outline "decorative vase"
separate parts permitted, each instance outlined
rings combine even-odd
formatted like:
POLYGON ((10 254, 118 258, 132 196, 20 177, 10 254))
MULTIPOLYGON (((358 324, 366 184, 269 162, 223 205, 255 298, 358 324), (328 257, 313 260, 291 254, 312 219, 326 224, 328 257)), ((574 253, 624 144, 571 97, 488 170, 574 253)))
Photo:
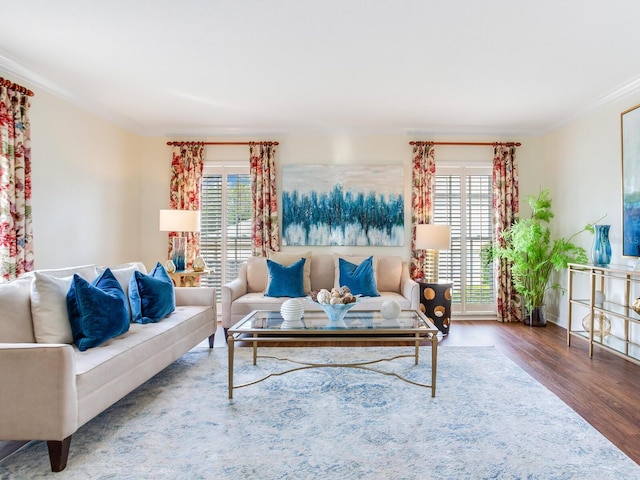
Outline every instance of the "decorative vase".
MULTIPOLYGON (((593 319, 593 332, 594 336, 598 336, 602 339, 603 338, 611 333, 611 321, 602 311, 595 311, 593 319)), ((606 298, 605 294, 601 291, 597 290, 594 297, 594 305, 601 309, 606 298)), ((591 330, 591 313, 588 313, 582 320, 582 325, 585 332, 589 333, 591 330)))
POLYGON ((611 257, 611 247, 609 239, 609 235, 610 225, 600 225, 596 224, 594 227, 594 237, 591 254, 591 259, 594 266, 606 267, 609 265, 611 257))
POLYGON ((165 271, 170 274, 174 273, 176 271, 176 267, 174 263, 171 259, 170 259, 166 261, 164 267, 165 267, 165 271))

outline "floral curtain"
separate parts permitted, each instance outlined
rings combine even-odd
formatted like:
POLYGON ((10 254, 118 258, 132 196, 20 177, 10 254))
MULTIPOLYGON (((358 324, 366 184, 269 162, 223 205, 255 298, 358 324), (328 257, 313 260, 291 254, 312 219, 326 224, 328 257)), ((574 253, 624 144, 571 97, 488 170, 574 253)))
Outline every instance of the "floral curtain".
MULTIPOLYGON (((170 208, 181 210, 200 210, 201 202, 201 191, 204 160, 204 145, 196 143, 173 146, 171 169, 170 198, 170 208)), ((187 261, 192 263, 195 258, 200 254, 200 232, 184 232, 187 239, 187 261)), ((171 237, 177 236, 179 232, 169 232, 169 255, 171 252, 171 237)))
POLYGON ((432 194, 434 185, 435 171, 435 161, 433 145, 425 144, 415 144, 413 150, 412 159, 412 224, 411 257, 410 272, 411 278, 415 279, 423 276, 425 257, 425 252, 422 250, 416 250, 415 246, 416 236, 416 226, 419 224, 425 224, 430 222, 433 213, 432 194))
POLYGON ((10 280, 34 269, 34 262, 31 199, 31 157, 29 112, 30 106, 29 95, 20 91, 25 90, 5 81, 0 81, 0 279, 10 280))
MULTIPOLYGON (((492 186, 493 190, 494 230, 494 241, 503 244, 504 240, 501 237, 501 233, 512 225, 519 210, 518 168, 516 158, 516 146, 497 146, 494 150, 492 186)), ((520 297, 515 290, 511 276, 511 266, 505 259, 499 259, 496 266, 497 308, 498 322, 514 322, 521 321, 522 314, 520 297)))
POLYGON ((253 208, 253 223, 252 227, 253 255, 260 256, 267 256, 267 250, 280 251, 279 226, 277 208, 275 156, 276 148, 271 142, 265 143, 250 143, 250 167, 253 208))

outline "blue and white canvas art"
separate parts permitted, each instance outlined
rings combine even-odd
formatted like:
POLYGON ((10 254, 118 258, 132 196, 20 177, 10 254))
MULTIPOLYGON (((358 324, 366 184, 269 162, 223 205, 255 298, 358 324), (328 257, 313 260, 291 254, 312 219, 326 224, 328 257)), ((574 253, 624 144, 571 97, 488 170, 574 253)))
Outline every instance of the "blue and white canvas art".
POLYGON ((329 165, 283 165, 282 221, 282 240, 284 245, 297 246, 307 245, 322 246, 402 246, 404 242, 404 186, 402 166, 351 166, 329 165))

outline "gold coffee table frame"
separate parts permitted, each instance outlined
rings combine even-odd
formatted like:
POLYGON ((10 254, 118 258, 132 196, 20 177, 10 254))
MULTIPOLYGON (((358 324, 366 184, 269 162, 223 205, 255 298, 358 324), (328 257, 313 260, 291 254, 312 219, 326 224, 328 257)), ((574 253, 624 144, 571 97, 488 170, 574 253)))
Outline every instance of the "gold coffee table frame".
POLYGON ((431 396, 435 398, 436 386, 437 356, 437 328, 422 312, 406 310, 395 320, 387 320, 377 311, 351 311, 346 314, 343 326, 339 328, 331 327, 326 313, 310 311, 304 313, 303 326, 296 328, 281 328, 283 320, 279 312, 253 311, 228 330, 228 387, 229 399, 233 399, 233 390, 258 383, 272 377, 310 368, 335 368, 339 367, 356 368, 392 376, 412 384, 431 389, 431 396), (294 342, 336 343, 355 342, 375 342, 385 344, 405 344, 414 346, 413 353, 353 363, 313 363, 266 355, 258 355, 258 344, 266 342, 277 342, 281 343, 294 342), (271 374, 251 382, 235 385, 233 377, 235 346, 235 341, 252 343, 253 353, 253 365, 257 365, 257 358, 270 358, 294 363, 301 366, 271 374), (373 368, 369 365, 401 358, 413 357, 417 366, 419 362, 419 347, 422 340, 431 341, 432 358, 431 369, 431 384, 426 384, 415 382, 396 373, 373 368))

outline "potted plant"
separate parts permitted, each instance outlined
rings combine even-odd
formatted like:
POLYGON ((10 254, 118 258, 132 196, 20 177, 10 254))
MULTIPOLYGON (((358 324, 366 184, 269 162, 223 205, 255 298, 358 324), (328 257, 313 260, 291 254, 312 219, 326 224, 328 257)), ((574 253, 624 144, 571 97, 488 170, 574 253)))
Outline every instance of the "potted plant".
POLYGON ((521 296, 529 313, 524 323, 533 326, 546 326, 543 308, 547 288, 557 289, 559 284, 548 285, 551 271, 565 269, 568 263, 586 263, 588 259, 584 249, 572 243, 572 239, 581 232, 588 229, 589 225, 567 239, 563 238, 552 238, 548 223, 554 215, 551 209, 551 201, 549 189, 544 189, 536 196, 530 195, 525 198, 532 210, 531 218, 518 218, 511 227, 502 233, 503 244, 494 246, 492 254, 494 258, 504 258, 512 264, 511 270, 514 287, 521 296))

